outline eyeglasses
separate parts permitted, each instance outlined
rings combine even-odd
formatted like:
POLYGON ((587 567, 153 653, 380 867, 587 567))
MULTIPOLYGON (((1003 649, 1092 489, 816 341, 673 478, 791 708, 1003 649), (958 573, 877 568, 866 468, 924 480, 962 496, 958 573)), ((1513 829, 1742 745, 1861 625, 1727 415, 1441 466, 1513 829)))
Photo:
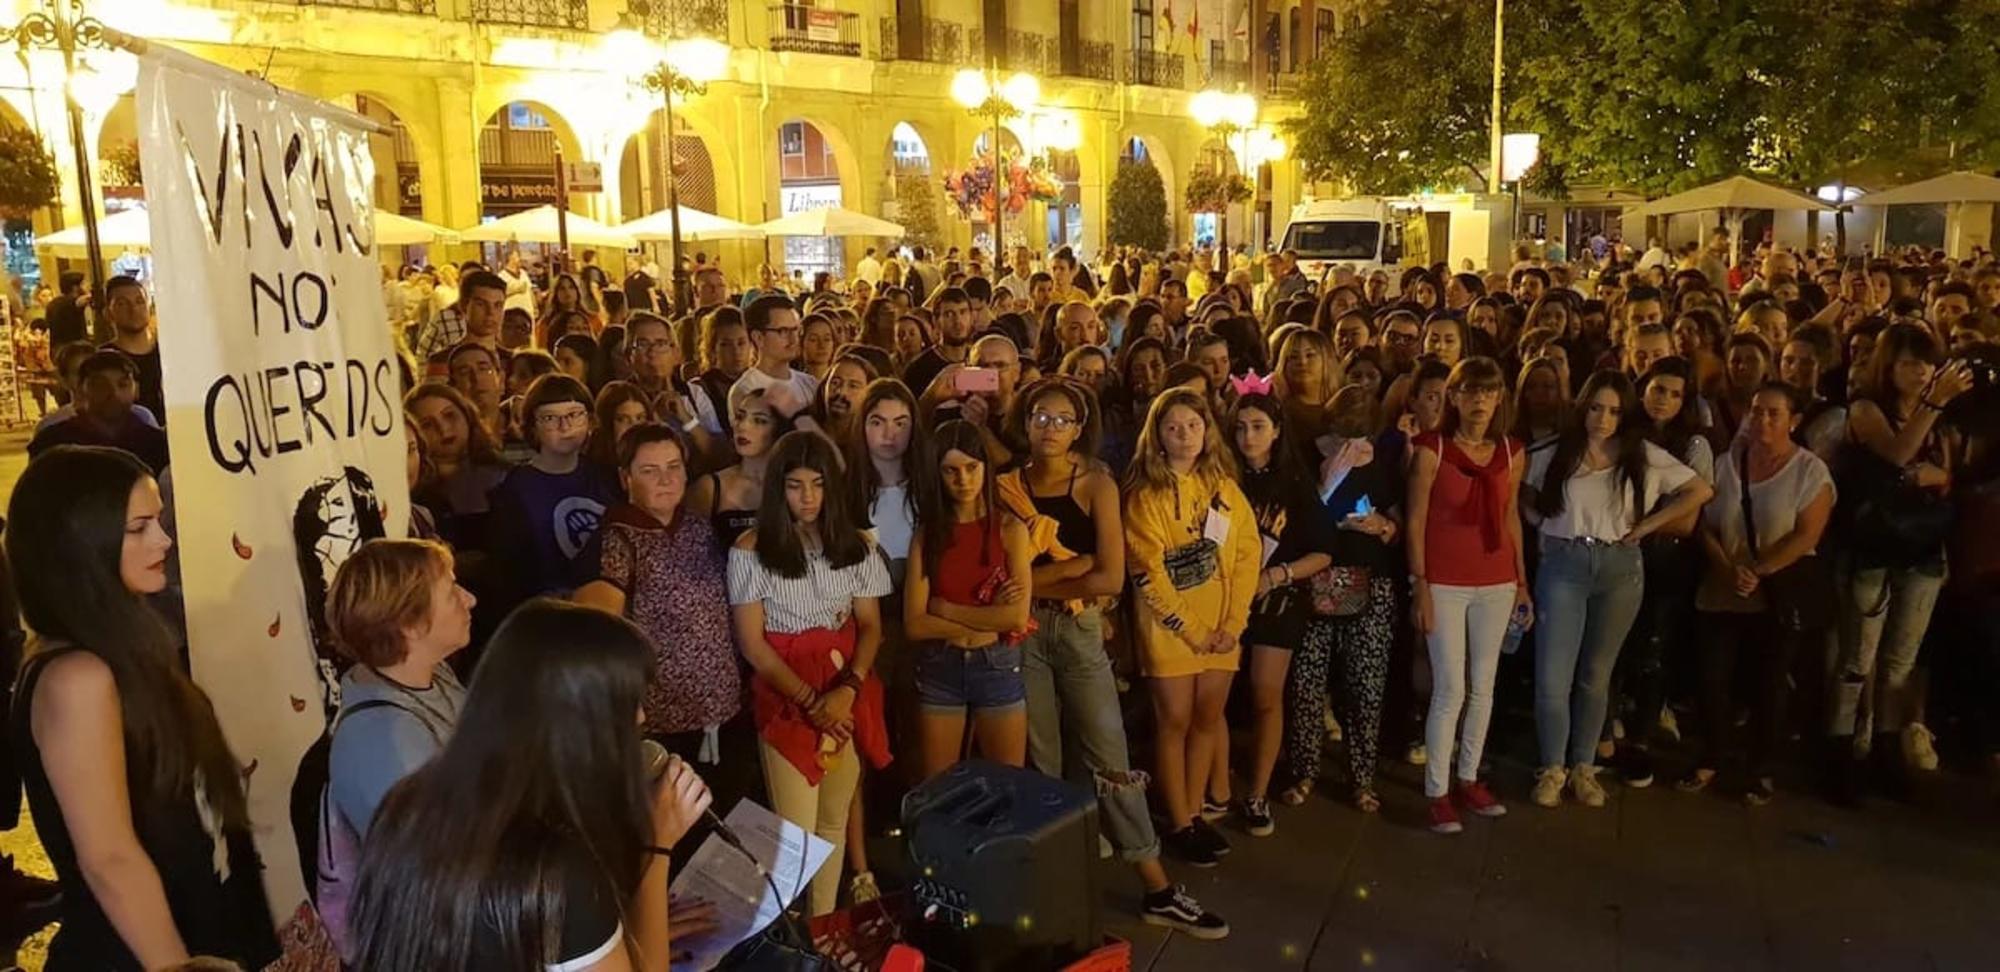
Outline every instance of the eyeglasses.
POLYGON ((1387 343, 1399 345, 1410 344, 1416 343, 1419 339, 1418 335, 1401 332, 1397 332, 1391 331, 1384 336, 1387 343))
POLYGON ((1072 416, 1037 411, 1031 414, 1030 420, 1035 427, 1041 429, 1052 429, 1059 432, 1066 432, 1075 428, 1080 424, 1079 419, 1072 416))
POLYGON ((576 411, 560 413, 538 413, 535 418, 538 426, 546 428, 565 428, 587 424, 590 414, 586 411, 576 411))
POLYGON ((631 351, 642 354, 649 354, 657 352, 672 350, 675 346, 671 340, 638 340, 631 342, 628 346, 631 351))
POLYGON ((796 338, 801 334, 803 329, 800 327, 787 327, 785 328, 770 328, 764 329, 763 333, 781 338, 796 338))

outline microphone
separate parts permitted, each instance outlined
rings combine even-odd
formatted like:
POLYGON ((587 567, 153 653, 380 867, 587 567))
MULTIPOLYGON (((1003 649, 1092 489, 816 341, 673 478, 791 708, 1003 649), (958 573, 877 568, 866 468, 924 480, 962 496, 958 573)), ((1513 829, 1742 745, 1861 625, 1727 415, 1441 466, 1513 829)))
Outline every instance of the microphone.
MULTIPOLYGON (((715 812, 712 805, 703 809, 703 818, 723 841, 745 857, 762 873, 765 869, 761 862, 727 824, 715 812)), ((659 743, 652 739, 642 739, 641 746, 645 761, 647 779, 656 787, 663 778, 670 762, 675 758, 659 743)))

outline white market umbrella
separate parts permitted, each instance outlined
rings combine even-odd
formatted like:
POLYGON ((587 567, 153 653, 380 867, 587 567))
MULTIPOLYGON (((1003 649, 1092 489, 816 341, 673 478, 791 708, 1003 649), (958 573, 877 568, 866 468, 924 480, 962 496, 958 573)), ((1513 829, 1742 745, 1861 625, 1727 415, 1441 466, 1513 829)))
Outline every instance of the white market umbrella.
POLYGON ((1804 193, 1771 185, 1742 176, 1734 176, 1713 183, 1655 200, 1635 209, 1635 215, 1655 216, 1715 210, 1800 210, 1830 212, 1836 208, 1804 193))
MULTIPOLYGON (((97 222, 101 250, 114 255, 123 249, 150 250, 150 224, 147 211, 141 207, 112 214, 97 222)), ((63 256, 79 257, 87 255, 86 229, 80 224, 75 226, 37 238, 35 242, 38 248, 45 248, 63 256)))
POLYGON ((760 228, 769 236, 792 237, 882 237, 901 238, 905 233, 904 227, 869 215, 839 207, 826 207, 797 213, 761 224, 760 228))
POLYGON ((692 241, 762 239, 767 235, 761 228, 681 205, 675 209, 664 209, 640 218, 620 224, 617 228, 641 242, 671 240, 676 213, 679 218, 682 240, 692 241))
POLYGON ((1958 171, 1879 192, 1870 193, 1856 200, 1856 204, 1870 206, 1913 205, 1928 205, 1973 202, 2000 202, 2000 178, 1970 171, 1958 171))
POLYGON ((454 243, 458 238, 457 232, 441 226, 383 211, 378 209, 375 214, 375 238, 378 245, 393 246, 421 245, 437 242, 454 243))
MULTIPOLYGON (((552 205, 544 205, 460 231, 459 240, 470 243, 497 243, 520 242, 556 244, 560 242, 557 210, 552 205)), ((567 232, 570 245, 596 246, 623 250, 635 248, 636 243, 629 234, 570 212, 567 216, 567 232)))

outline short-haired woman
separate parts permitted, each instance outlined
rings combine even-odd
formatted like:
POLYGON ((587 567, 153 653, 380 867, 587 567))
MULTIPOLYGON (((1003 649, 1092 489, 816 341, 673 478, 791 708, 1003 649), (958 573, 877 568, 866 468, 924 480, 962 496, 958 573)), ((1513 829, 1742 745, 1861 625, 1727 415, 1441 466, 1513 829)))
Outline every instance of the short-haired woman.
POLYGON ((848 814, 864 756, 877 769, 890 761, 879 681, 871 676, 882 634, 879 601, 892 589, 883 555, 857 525, 843 482, 841 459, 824 437, 811 432, 786 434, 771 453, 755 528, 746 531, 729 548, 728 581, 737 640, 755 673, 752 698, 768 794, 777 813, 834 845, 829 861, 811 881, 811 911, 818 916, 835 907, 848 814))
POLYGON ((378 539, 364 544, 342 563, 328 590, 326 621, 337 651, 352 664, 341 678, 341 708, 334 724, 328 762, 327 799, 321 806, 317 907, 333 941, 349 962, 355 957, 346 920, 359 849, 379 805, 392 786, 433 758, 449 739, 464 703, 465 690, 445 660, 470 642, 473 596, 455 582, 450 550, 430 541, 378 539))
POLYGON ((711 803, 705 785, 687 764, 672 757, 650 787, 638 723, 648 672, 647 638, 629 622, 594 609, 536 598, 509 615, 489 644, 454 734, 437 757, 392 788, 380 805, 366 841, 350 924, 361 969, 667 969, 670 952, 666 853, 711 803))

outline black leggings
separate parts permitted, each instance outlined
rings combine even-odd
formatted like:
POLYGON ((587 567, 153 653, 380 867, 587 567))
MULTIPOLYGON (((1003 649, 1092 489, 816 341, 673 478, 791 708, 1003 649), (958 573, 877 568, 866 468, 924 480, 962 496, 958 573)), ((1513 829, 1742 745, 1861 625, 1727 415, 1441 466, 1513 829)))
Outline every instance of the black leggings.
MULTIPOLYGON (((1614 672, 1612 699, 1629 694, 1633 704, 1632 720, 1626 725, 1626 737, 1634 746, 1646 747, 1657 725, 1669 682, 1668 664, 1680 661, 1688 620, 1692 615, 1692 601, 1696 579, 1697 553, 1691 540, 1649 541, 1643 550, 1645 583, 1640 610, 1622 648, 1614 672)), ((1608 739, 1612 721, 1607 719, 1604 731, 1608 739)))
POLYGON ((1751 718, 1747 765, 1748 775, 1754 779, 1772 775, 1771 767, 1785 738, 1785 712, 1790 692, 1789 677, 1793 658, 1804 639, 1801 634, 1785 630, 1768 611, 1755 613, 1701 612, 1702 634, 1699 651, 1704 731, 1699 768, 1720 769, 1733 725, 1732 689, 1739 662, 1752 665, 1750 698, 1751 718))

